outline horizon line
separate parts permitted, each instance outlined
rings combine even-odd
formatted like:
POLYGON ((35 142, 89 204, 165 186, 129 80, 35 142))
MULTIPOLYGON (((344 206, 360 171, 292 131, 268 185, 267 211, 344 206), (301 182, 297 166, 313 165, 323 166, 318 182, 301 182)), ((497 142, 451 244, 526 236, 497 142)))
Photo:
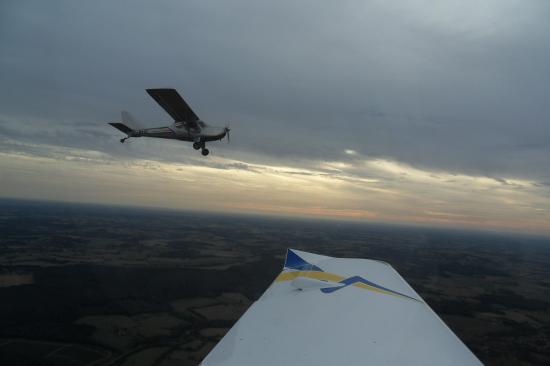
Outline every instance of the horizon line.
POLYGON ((492 228, 485 228, 446 224, 434 224, 410 222, 390 221, 379 221, 366 218, 353 218, 337 216, 329 216, 298 214, 288 214, 248 210, 243 211, 190 208, 179 208, 158 206, 136 205, 125 203, 114 203, 60 200, 37 198, 16 197, 0 196, 0 201, 13 201, 33 203, 42 203, 46 204, 95 206, 128 209, 137 209, 149 211, 162 211, 176 213, 215 214, 229 216, 260 216, 266 218, 301 221, 320 221, 336 223, 346 223, 358 225, 373 225, 390 226, 402 228, 409 228, 439 230, 464 231, 468 232, 500 235, 504 234, 526 236, 531 236, 550 239, 550 232, 521 231, 517 230, 504 230, 492 228))

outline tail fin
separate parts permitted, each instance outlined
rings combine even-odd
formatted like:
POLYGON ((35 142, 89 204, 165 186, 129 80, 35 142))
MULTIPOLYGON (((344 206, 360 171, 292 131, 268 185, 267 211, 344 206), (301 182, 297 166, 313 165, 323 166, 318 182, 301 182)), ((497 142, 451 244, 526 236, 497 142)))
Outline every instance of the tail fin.
POLYGON ((130 113, 126 111, 122 111, 121 113, 122 121, 125 125, 130 126, 135 128, 137 125, 136 121, 135 120, 130 114, 130 113))
POLYGON ((122 123, 109 123, 109 124, 117 129, 122 132, 130 136, 131 134, 138 126, 136 122, 129 112, 125 111, 122 111, 121 114, 122 119, 122 123))
POLYGON ((126 125, 122 123, 108 123, 112 126, 124 133, 128 135, 130 135, 133 130, 129 127, 126 125))

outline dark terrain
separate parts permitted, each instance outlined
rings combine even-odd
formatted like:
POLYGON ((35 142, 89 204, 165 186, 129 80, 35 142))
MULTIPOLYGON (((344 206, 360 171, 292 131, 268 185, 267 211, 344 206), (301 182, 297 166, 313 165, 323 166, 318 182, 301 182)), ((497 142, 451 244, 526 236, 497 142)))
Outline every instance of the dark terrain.
POLYGON ((293 220, 95 206, 0 200, 0 365, 196 365, 225 333, 254 300, 258 298, 280 271, 287 247, 337 256, 379 259, 390 262, 486 365, 550 365, 550 239, 532 236, 321 221, 293 220))

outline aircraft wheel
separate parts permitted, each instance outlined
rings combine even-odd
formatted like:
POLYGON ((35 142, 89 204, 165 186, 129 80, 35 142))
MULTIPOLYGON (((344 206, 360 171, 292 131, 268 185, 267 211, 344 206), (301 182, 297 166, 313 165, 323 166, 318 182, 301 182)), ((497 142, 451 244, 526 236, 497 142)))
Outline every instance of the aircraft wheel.
POLYGON ((205 148, 203 148, 201 152, 201 153, 203 156, 207 156, 209 154, 209 150, 205 148))
POLYGON ((121 141, 119 142, 124 143, 125 141, 125 139, 123 138, 119 140, 121 141))
POLYGON ((202 148, 203 146, 204 145, 200 142, 194 142, 193 144, 193 148, 196 150, 198 150, 202 148))

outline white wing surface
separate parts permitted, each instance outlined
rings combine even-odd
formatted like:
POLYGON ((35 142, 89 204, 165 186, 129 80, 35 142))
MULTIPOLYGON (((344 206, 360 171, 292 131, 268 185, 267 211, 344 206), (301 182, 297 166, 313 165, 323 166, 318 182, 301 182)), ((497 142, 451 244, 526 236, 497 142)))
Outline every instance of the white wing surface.
POLYGON ((202 366, 227 365, 299 365, 303 366, 336 365, 482 365, 479 361, 423 300, 389 264, 375 260, 335 258, 289 249, 283 270, 263 295, 246 312, 202 362, 202 366))

